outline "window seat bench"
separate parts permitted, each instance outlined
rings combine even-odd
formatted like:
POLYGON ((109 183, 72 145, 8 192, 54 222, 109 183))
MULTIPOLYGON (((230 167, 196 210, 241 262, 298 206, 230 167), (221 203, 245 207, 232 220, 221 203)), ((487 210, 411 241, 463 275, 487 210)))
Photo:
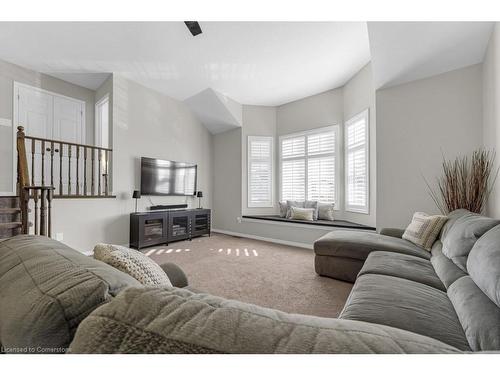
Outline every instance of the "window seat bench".
POLYGON ((374 231, 376 228, 343 220, 336 220, 332 221, 324 220, 309 221, 301 220, 294 220, 281 217, 278 215, 243 215, 242 218, 245 219, 249 219, 266 221, 279 222, 299 224, 316 226, 320 226, 336 228, 353 229, 374 231))

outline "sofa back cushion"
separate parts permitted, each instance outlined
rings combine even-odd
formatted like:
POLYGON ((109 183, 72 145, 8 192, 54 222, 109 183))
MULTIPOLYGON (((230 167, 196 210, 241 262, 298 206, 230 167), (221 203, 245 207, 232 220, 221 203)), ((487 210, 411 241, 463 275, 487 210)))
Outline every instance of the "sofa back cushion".
POLYGON ((500 308, 500 224, 482 236, 475 244, 469 255, 467 263, 468 272, 476 285, 500 308))
POLYGON ((485 233, 500 223, 500 220, 490 218, 469 212, 456 219, 451 227, 449 227, 442 237, 443 247, 443 254, 453 261, 459 267, 464 271, 467 271, 467 258, 472 248, 478 239, 485 233))
POLYGON ((490 300, 478 287, 468 275, 455 281, 449 288, 447 292, 464 331, 465 335, 470 347, 475 351, 500 351, 500 310, 497 305, 490 300))
POLYGON ((141 286, 138 281, 104 263, 82 254, 63 244, 46 237, 22 235, 0 242, 0 341, 6 352, 13 351, 34 350, 34 353, 41 352, 55 353, 64 352, 69 345, 80 322, 97 307, 111 300, 119 291, 128 286, 141 286))

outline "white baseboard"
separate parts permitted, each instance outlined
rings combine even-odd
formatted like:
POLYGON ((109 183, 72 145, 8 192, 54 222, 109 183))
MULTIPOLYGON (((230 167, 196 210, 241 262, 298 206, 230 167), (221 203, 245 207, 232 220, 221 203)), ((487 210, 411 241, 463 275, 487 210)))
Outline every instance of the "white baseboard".
POLYGON ((248 234, 218 229, 212 228, 211 231, 214 232, 234 236, 241 237, 258 240, 274 243, 291 246, 304 248, 309 249, 313 249, 313 245, 309 244, 291 241, 277 239, 264 237, 248 234))

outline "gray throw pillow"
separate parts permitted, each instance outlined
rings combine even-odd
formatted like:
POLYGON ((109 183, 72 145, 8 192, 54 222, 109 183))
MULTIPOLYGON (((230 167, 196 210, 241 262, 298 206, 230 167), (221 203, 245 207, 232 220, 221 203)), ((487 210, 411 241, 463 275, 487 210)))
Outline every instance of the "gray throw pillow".
POLYGON ((305 208, 305 202, 303 201, 296 201, 288 200, 286 201, 287 205, 287 211, 286 218, 289 219, 290 219, 291 215, 291 209, 292 205, 294 207, 305 208))
POLYGON ((442 241, 443 243, 443 254, 454 262, 459 267, 463 270, 468 271, 466 266, 469 253, 476 242, 482 235, 500 223, 500 221, 470 212, 458 218, 453 225, 447 232, 442 241))
POLYGON ((334 221, 334 203, 319 203, 318 206, 318 218, 319 220, 323 220, 334 221))
POLYGON ((312 208, 314 209, 313 216, 313 220, 318 220, 319 210, 319 205, 318 201, 312 201, 306 200, 305 203, 304 207, 307 208, 312 208))
POLYGON ((286 218, 287 214, 287 210, 288 210, 287 206, 287 202, 285 201, 281 201, 283 202, 278 202, 279 206, 279 216, 283 218, 286 218))

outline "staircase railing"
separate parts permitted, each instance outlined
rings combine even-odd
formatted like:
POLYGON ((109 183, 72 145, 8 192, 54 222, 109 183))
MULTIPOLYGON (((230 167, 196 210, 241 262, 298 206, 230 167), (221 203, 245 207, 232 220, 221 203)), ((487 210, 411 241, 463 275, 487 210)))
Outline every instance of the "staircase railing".
POLYGON ((52 212, 51 214, 52 198, 105 198, 114 197, 110 193, 110 162, 112 155, 112 149, 25 135, 23 126, 18 126, 17 139, 18 165, 18 194, 20 198, 23 233, 29 233, 29 222, 28 218, 30 201, 33 201, 34 209, 34 233, 51 236, 52 212))

